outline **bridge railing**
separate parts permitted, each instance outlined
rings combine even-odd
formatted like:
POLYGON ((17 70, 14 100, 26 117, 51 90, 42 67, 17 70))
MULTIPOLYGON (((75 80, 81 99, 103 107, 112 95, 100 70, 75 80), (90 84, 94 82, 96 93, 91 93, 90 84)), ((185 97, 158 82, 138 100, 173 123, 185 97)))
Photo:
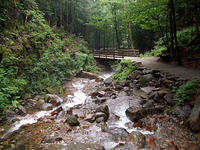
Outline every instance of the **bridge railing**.
POLYGON ((122 59, 125 57, 135 57, 139 56, 139 50, 133 49, 107 49, 103 50, 93 50, 93 54, 95 58, 100 58, 113 59, 123 58, 122 59))

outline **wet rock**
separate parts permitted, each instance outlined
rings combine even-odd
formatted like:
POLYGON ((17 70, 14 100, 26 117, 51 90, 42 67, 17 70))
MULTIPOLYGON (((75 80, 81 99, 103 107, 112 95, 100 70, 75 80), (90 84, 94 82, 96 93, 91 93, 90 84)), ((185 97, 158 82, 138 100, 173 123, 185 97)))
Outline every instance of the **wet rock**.
POLYGON ((112 80, 111 78, 108 78, 104 80, 104 84, 108 86, 109 85, 111 85, 113 81, 112 80))
POLYGON ((84 71, 80 71, 76 76, 82 78, 96 79, 98 78, 98 76, 92 73, 84 71))
POLYGON ((158 94, 162 99, 168 92, 164 90, 160 90, 159 92, 158 90, 158 94))
POLYGON ((180 106, 175 107, 175 109, 173 109, 171 113, 173 113, 171 114, 177 117, 182 120, 187 120, 190 115, 192 110, 190 106, 188 105, 182 107, 180 106))
POLYGON ((104 118, 103 119, 102 121, 106 122, 108 118, 108 117, 105 113, 101 112, 98 112, 95 114, 96 122, 98 118, 102 118, 100 119, 104 118))
POLYGON ((92 94, 90 94, 92 98, 98 97, 102 97, 106 95, 106 92, 102 91, 97 91, 93 92, 92 94))
POLYGON ((80 124, 78 120, 78 117, 74 115, 70 115, 66 120, 65 122, 66 122, 71 126, 79 126, 80 124))
POLYGON ((52 104, 54 106, 59 106, 63 101, 59 96, 51 94, 47 94, 45 97, 45 101, 52 104))
POLYGON ((41 107, 42 110, 48 111, 52 109, 53 109, 53 105, 49 103, 44 103, 41 107))
POLYGON ((139 132, 134 132, 130 133, 127 139, 128 141, 132 143, 135 147, 135 148, 140 149, 144 148, 146 143, 145 136, 139 132))
POLYGON ((152 74, 148 74, 144 75, 140 77, 139 82, 141 86, 145 86, 151 81, 155 78, 154 77, 152 74))
POLYGON ((106 114, 108 117, 109 115, 109 109, 108 105, 103 104, 102 106, 101 104, 101 106, 97 108, 96 112, 102 112, 106 114))
POLYGON ((111 134, 112 134, 112 136, 116 139, 120 139, 128 137, 129 133, 125 130, 127 129, 122 128, 114 127, 110 128, 107 128, 106 131, 107 132, 111 134))
POLYGON ((104 117, 100 117, 96 119, 97 124, 98 123, 105 122, 105 118, 104 117))
POLYGON ((143 87, 145 88, 141 88, 141 91, 145 92, 146 94, 150 94, 155 88, 156 87, 143 87))
POLYGON ((192 108, 192 112, 189 118, 189 125, 192 131, 199 132, 200 132, 200 95, 196 100, 196 102, 193 109, 192 108))
POLYGON ((95 115, 93 114, 87 114, 85 120, 86 121, 90 122, 91 123, 95 122, 95 115))
POLYGON ((105 102, 106 102, 107 99, 106 98, 96 97, 96 100, 94 102, 97 104, 101 104, 105 102))
POLYGON ((154 102, 155 101, 151 100, 149 101, 145 104, 142 106, 145 108, 150 108, 154 107, 154 102))
POLYGON ((25 115, 27 112, 25 108, 26 107, 24 107, 20 105, 21 106, 18 106, 17 110, 17 114, 21 115, 25 115))
POLYGON ((141 99, 139 103, 141 104, 139 105, 143 105, 147 103, 147 100, 145 99, 141 99))
POLYGON ((164 97, 164 98, 168 105, 173 106, 175 103, 174 98, 174 94, 170 93, 167 93, 164 97))
POLYGON ((113 150, 134 150, 134 146, 132 144, 128 143, 121 143, 119 144, 112 149, 113 150))
POLYGON ((60 107, 55 110, 51 112, 51 116, 57 116, 63 109, 64 108, 60 107))
POLYGON ((135 122, 141 119, 147 117, 145 116, 152 115, 161 113, 165 110, 164 109, 163 107, 149 108, 141 108, 131 107, 127 109, 126 112, 127 117, 132 121, 135 122))
POLYGON ((123 87, 122 86, 118 84, 118 85, 115 86, 115 90, 119 91, 123 89, 123 87))

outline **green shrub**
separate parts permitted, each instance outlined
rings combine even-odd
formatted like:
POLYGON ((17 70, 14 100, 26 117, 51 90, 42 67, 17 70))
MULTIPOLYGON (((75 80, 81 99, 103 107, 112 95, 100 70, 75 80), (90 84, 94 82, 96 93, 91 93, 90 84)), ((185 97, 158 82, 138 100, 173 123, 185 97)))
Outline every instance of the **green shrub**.
POLYGON ((123 59, 125 60, 121 60, 120 64, 119 62, 118 70, 112 77, 113 79, 122 81, 126 79, 135 69, 135 65, 134 67, 132 62, 130 61, 132 60, 127 60, 123 59))
POLYGON ((184 101, 188 101, 191 100, 192 96, 196 93, 197 89, 199 86, 200 81, 196 80, 191 80, 193 81, 188 81, 186 84, 182 85, 176 90, 175 99, 177 104, 180 105, 184 104, 186 102, 184 101))
POLYGON ((179 45, 184 47, 188 45, 194 38, 195 36, 195 32, 194 34, 193 28, 188 28, 177 32, 177 37, 178 43, 179 45))
POLYGON ((160 56, 160 55, 162 52, 167 50, 167 48, 164 44, 164 38, 160 38, 159 40, 154 43, 154 45, 155 45, 151 51, 148 51, 144 53, 146 54, 141 54, 140 57, 147 57, 156 56, 156 57, 160 56))

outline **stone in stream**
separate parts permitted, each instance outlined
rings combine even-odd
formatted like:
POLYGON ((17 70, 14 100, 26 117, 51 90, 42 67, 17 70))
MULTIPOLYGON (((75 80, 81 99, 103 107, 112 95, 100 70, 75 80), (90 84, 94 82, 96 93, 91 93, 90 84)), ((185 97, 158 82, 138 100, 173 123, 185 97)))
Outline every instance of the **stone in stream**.
POLYGON ((112 84, 112 82, 113 82, 111 78, 108 78, 104 80, 104 84, 107 86, 112 84))
POLYGON ((84 71, 80 71, 76 76, 82 78, 88 78, 92 80, 93 79, 95 79, 100 78, 98 76, 92 73, 84 71))
POLYGON ((108 106, 104 104, 105 105, 102 105, 96 109, 96 113, 99 112, 101 112, 105 114, 106 115, 105 120, 108 120, 109 116, 109 107, 108 106))
POLYGON ((96 114, 90 114, 86 115, 85 121, 87 121, 91 123, 95 122, 95 118, 96 120, 95 115, 96 114))
POLYGON ((41 110, 43 110, 48 111, 52 109, 53 109, 53 105, 50 103, 44 103, 43 105, 42 103, 41 110))
POLYGON ((54 106, 59 106, 63 101, 59 96, 51 94, 47 94, 45 97, 45 101, 52 104, 54 106))
POLYGON ((17 109, 17 114, 21 115, 25 115, 27 112, 25 108, 26 107, 24 107, 20 105, 19 105, 17 109))
POLYGON ((182 120, 185 120, 183 121, 187 120, 191 113, 191 111, 192 111, 190 106, 188 105, 183 106, 181 107, 182 106, 177 106, 172 110, 171 114, 182 120))
POLYGON ((146 142, 146 138, 145 137, 142 133, 138 132, 134 132, 130 133, 127 139, 128 141, 132 143, 135 147, 135 149, 139 150, 145 147, 146 142))
POLYGON ((151 108, 141 108, 131 107, 127 109, 126 112, 127 117, 132 121, 135 122, 139 120, 148 116, 148 115, 152 115, 162 113, 164 111, 164 107, 160 107, 154 108, 155 107, 151 108))
POLYGON ((129 134, 126 129, 122 128, 114 127, 110 127, 112 128, 107 128, 105 131, 108 133, 112 134, 113 138, 118 139, 123 139, 127 138, 129 134))
POLYGON ((191 114, 189 118, 189 125, 192 131, 199 132, 200 132, 200 96, 198 96, 195 103, 194 107, 191 114))
POLYGON ((141 76, 139 80, 139 82, 141 86, 144 86, 149 85, 147 84, 155 78, 152 74, 147 74, 142 76, 141 76))
POLYGON ((71 126, 79 126, 80 124, 78 120, 78 117, 75 115, 71 115, 66 119, 65 123, 66 122, 71 126))

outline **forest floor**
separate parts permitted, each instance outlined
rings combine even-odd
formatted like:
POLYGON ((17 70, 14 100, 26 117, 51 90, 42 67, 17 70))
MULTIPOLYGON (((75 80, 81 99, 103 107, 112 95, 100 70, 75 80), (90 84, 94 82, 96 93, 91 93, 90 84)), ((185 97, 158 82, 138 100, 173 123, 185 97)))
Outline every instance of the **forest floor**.
POLYGON ((150 69, 158 70, 170 73, 170 74, 174 74, 176 76, 186 79, 191 79, 189 80, 196 79, 200 79, 200 71, 194 69, 186 68, 182 66, 176 65, 178 64, 166 63, 159 61, 159 57, 142 57, 144 58, 138 57, 125 57, 125 59, 130 59, 136 62, 141 62, 143 65, 144 66, 150 69))

